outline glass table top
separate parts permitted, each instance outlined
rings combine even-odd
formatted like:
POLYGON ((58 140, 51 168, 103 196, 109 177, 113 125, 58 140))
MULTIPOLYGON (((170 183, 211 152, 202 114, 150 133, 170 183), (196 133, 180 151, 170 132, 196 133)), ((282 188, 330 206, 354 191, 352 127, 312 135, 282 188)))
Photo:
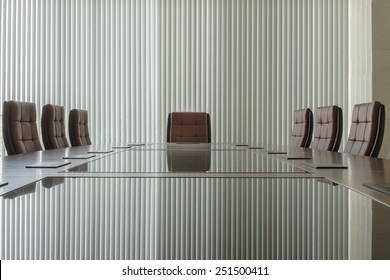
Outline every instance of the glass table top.
POLYGON ((184 172, 201 172, 220 173, 227 172, 234 173, 247 172, 245 173, 256 172, 268 173, 281 172, 298 172, 305 173, 304 170, 294 167, 286 162, 275 159, 262 152, 251 150, 247 148, 238 147, 215 145, 216 148, 210 148, 210 144, 204 144, 186 145, 180 144, 174 145, 161 144, 152 146, 141 146, 124 150, 70 169, 66 172, 114 173, 135 173, 184 172))
POLYGON ((6 195, 0 197, 0 259, 7 259, 245 259, 389 259, 389 242, 383 234, 389 235, 390 229, 386 220, 390 213, 389 208, 341 186, 312 178, 48 178, 6 195))

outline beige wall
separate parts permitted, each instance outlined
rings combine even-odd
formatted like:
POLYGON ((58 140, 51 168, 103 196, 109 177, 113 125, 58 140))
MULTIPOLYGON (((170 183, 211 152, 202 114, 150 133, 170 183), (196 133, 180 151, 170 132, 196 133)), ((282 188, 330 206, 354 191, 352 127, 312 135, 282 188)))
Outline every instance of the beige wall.
POLYGON ((372 80, 373 92, 373 100, 377 100, 385 104, 386 108, 386 120, 385 135, 382 146, 380 157, 387 157, 390 146, 390 0, 372 0, 372 37, 373 59, 373 76, 372 80))

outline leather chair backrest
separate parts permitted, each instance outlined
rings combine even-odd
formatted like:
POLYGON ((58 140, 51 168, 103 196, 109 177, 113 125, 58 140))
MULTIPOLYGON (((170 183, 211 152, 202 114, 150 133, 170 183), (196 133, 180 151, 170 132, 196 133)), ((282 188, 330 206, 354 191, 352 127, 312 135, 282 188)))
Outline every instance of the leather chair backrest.
POLYGON ((352 114, 352 121, 349 136, 344 151, 346 153, 365 156, 376 157, 378 156, 382 143, 384 131, 385 117, 385 109, 384 105, 377 101, 355 105, 352 114))
POLYGON ((211 143, 210 118, 209 114, 202 112, 174 112, 169 114, 168 118, 167 133, 167 142, 183 142, 206 143, 211 143))
POLYGON ((85 110, 76 109, 72 109, 69 114, 69 138, 72 146, 79 146, 90 145, 92 144, 90 139, 88 123, 88 112, 85 110))
POLYGON ((42 112, 41 123, 42 139, 46 150, 47 149, 56 149, 60 148, 69 147, 69 145, 66 137, 65 126, 65 112, 63 106, 54 105, 50 104, 43 105, 42 112))
POLYGON ((313 116, 312 111, 308 108, 304 109, 300 109, 294 111, 292 132, 290 138, 289 145, 295 147, 308 147, 311 141, 313 128, 313 116))
POLYGON ((327 106, 323 107, 318 107, 316 111, 315 127, 313 140, 309 148, 329 151, 338 151, 340 145, 342 134, 342 109, 337 106, 327 106))
POLYGON ((42 147, 39 138, 36 121, 36 106, 34 103, 14 101, 3 101, 3 136, 5 145, 8 155, 18 154, 42 150, 42 147))

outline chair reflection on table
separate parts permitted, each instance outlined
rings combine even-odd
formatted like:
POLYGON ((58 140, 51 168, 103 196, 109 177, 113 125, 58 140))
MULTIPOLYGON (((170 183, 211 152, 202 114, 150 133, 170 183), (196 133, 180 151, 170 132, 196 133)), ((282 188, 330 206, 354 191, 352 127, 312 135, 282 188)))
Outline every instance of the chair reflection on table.
MULTIPOLYGON (((2 197, 5 199, 15 199, 15 198, 34 193, 36 190, 37 184, 36 182, 28 185, 24 187, 16 189, 16 190, 7 194, 2 197)), ((42 180, 41 183, 44 188, 51 188, 57 185, 65 184, 64 183, 65 179, 64 178, 54 177, 49 177, 42 180)))
POLYGON ((84 163, 80 165, 70 168, 69 171, 74 172, 86 172, 88 171, 89 163, 87 162, 88 163, 84 163))
POLYGON ((42 186, 47 189, 51 188, 55 186, 64 184, 65 180, 64 178, 58 177, 49 177, 44 179, 40 182, 42 182, 42 186))
POLYGON ((167 155, 167 160, 168 170, 172 172, 205 172, 209 171, 210 167, 211 157, 211 150, 182 150, 170 149, 166 151, 167 155))
POLYGON ((36 191, 36 183, 32 183, 30 184, 25 186, 21 188, 19 188, 3 196, 4 199, 12 199, 33 193, 36 191))

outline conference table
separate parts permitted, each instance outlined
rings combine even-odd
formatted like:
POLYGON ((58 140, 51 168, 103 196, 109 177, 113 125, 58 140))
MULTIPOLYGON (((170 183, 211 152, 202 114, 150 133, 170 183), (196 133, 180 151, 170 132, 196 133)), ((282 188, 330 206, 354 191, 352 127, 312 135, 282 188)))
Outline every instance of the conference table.
POLYGON ((0 259, 53 259, 57 260, 86 259, 114 260, 121 259, 184 259, 240 259, 390 259, 390 224, 388 220, 390 212, 390 160, 301 148, 241 143, 232 144, 160 143, 145 143, 110 145, 94 145, 51 150, 1 157, 0 162, 0 200, 0 259))

